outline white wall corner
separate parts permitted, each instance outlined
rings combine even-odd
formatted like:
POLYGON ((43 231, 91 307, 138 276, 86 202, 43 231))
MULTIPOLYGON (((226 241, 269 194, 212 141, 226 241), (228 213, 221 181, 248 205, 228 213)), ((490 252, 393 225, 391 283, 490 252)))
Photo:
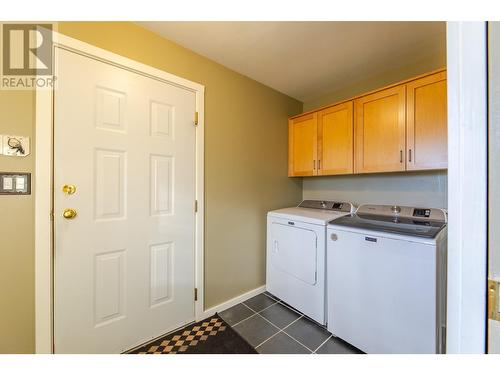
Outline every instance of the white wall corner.
POLYGON ((486 348, 486 298, 487 258, 487 35, 486 22, 447 22, 448 108, 448 196, 449 217, 448 230, 448 291, 447 322, 447 353, 484 353, 486 348))

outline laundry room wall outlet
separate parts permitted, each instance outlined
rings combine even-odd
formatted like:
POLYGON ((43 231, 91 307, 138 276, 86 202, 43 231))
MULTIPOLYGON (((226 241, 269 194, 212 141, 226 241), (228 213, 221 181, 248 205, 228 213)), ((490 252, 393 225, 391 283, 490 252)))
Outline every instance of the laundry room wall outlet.
POLYGON ((0 154, 7 156, 18 156, 22 157, 26 156, 30 154, 30 138, 21 136, 11 135, 0 135, 0 154))

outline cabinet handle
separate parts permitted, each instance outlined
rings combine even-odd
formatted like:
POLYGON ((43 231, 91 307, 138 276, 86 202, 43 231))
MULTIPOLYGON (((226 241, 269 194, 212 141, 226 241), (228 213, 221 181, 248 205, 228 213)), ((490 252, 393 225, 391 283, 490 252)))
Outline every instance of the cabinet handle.
POLYGON ((316 170, 316 160, 313 160, 313 170, 316 170))
POLYGON ((318 162, 318 170, 322 169, 321 168, 321 159, 319 159, 318 162))
POLYGON ((404 162, 403 161, 403 152, 404 151, 400 150, 400 163, 404 162))
POLYGON ((412 151, 413 150, 409 149, 409 162, 413 161, 412 160, 412 151))

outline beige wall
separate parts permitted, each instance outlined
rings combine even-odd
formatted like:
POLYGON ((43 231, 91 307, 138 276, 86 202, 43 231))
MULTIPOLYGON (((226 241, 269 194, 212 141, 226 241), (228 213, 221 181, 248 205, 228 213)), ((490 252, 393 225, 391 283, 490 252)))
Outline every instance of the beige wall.
MULTIPOLYGON (((0 347, 0 353, 29 353, 34 351, 34 214, 34 201, 33 196, 12 196, 0 195, 0 347)), ((20 135, 34 137, 34 96, 32 92, 26 91, 0 91, 0 134, 20 135)), ((10 157, 0 156, 0 172, 32 172, 34 167, 34 158, 33 153, 26 157, 10 157)))
MULTIPOLYGON (((447 175, 446 171, 374 174, 354 176, 313 177, 303 179, 303 199, 324 199, 347 200, 357 204, 363 203, 382 204, 392 204, 426 206, 442 208, 447 208, 447 175)), ((347 87, 335 89, 329 94, 304 103, 304 111, 311 110, 323 106, 406 79, 446 66, 446 46, 444 45, 433 56, 433 58, 415 62, 399 69, 392 70, 363 81, 355 82, 347 87)))
MULTIPOLYGON (((131 23, 100 23, 67 22, 59 24, 59 32, 108 50, 205 85, 205 197, 206 201, 205 228, 205 307, 210 307, 265 284, 265 214, 270 209, 297 204, 302 194, 302 180, 287 178, 287 117, 302 112, 302 103, 280 93, 177 45, 131 23)), ((12 216, 8 219, 2 215, 0 222, 2 233, 0 291, 2 307, 0 311, 0 353, 13 352, 32 352, 34 348, 34 300, 33 197, 0 197, 1 212, 8 210, 12 216), (6 248, 5 243, 16 243, 6 248)), ((30 93, 2 92, 0 98, 0 130, 31 135, 34 128, 32 97, 30 93)), ((1 170, 33 170, 33 157, 22 161, 0 159, 1 170)))

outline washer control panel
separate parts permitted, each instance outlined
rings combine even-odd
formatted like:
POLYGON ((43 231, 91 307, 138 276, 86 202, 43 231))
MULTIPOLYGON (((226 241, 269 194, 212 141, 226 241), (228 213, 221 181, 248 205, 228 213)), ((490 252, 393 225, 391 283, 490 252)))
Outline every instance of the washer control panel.
POLYGON ((429 218, 431 214, 431 209, 425 208, 414 208, 413 215, 415 217, 425 218, 429 218))
POLYGON ((413 207, 393 205, 373 205, 367 204, 359 207, 356 214, 365 214, 383 216, 388 216, 399 219, 405 218, 415 220, 425 220, 447 222, 447 213, 445 209, 413 207))

